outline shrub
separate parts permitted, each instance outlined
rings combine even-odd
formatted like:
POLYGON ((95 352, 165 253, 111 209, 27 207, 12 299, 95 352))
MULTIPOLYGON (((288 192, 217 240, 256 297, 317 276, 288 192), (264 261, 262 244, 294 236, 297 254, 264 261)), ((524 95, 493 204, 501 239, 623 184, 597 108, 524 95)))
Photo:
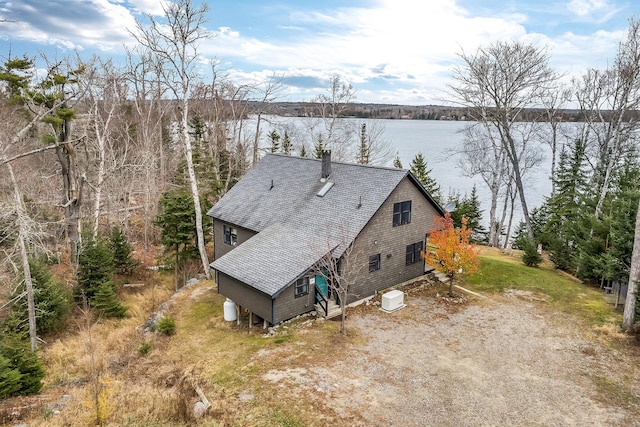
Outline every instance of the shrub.
POLYGON ((110 280, 113 273, 113 254, 105 242, 101 238, 95 239, 88 238, 79 256, 79 264, 77 273, 78 287, 78 296, 84 295, 89 301, 90 305, 93 305, 92 299, 102 285, 106 282, 110 280))
POLYGON ((113 285, 109 280, 100 286, 94 295, 92 302, 93 307, 95 307, 98 313, 113 318, 125 318, 128 308, 119 302, 113 288, 113 285))
POLYGON ((146 341, 145 341, 141 343, 138 348, 138 352, 140 356, 146 356, 150 351, 152 347, 152 345, 150 342, 146 341))
MULTIPOLYGON (((52 332, 61 326, 70 310, 70 294, 62 283, 55 280, 44 260, 31 259, 29 263, 34 290, 34 299, 36 314, 36 328, 38 332, 43 333, 52 332)), ((25 291, 25 284, 22 280, 9 298, 17 301, 11 308, 5 327, 16 332, 21 331, 28 332, 28 312, 26 296, 20 297, 25 291)))
POLYGON ((12 396, 37 394, 41 390, 42 384, 42 380, 45 374, 43 366, 36 352, 31 351, 29 342, 25 335, 5 332, 0 340, 0 399, 12 396))
POLYGON ((528 240, 523 240, 520 244, 523 251, 522 259, 524 264, 530 267, 537 267, 542 261, 542 256, 537 252, 537 248, 535 242, 528 240))
POLYGON ((156 331, 167 336, 175 334, 176 325, 175 320, 172 316, 163 316, 157 323, 156 327, 156 331))
POLYGON ((113 255, 113 263, 114 267, 119 274, 127 275, 132 273, 138 263, 131 255, 133 250, 126 236, 120 228, 114 228, 109 239, 109 246, 113 255))

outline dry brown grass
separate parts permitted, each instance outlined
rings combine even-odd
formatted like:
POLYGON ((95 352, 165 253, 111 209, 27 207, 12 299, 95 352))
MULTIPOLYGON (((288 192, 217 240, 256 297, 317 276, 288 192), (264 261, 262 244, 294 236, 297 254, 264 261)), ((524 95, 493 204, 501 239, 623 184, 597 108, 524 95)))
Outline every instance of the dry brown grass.
POLYGON ((128 318, 121 320, 98 320, 88 329, 85 318, 79 313, 75 314, 76 319, 65 333, 54 338, 41 353, 48 371, 44 389, 53 396, 70 395, 59 414, 35 412, 28 421, 31 426, 70 425, 85 425, 92 415, 91 400, 91 387, 97 374, 108 374, 110 379, 109 402, 113 409, 109 414, 108 425, 183 425, 190 420, 190 409, 198 399, 192 387, 195 380, 212 404, 204 423, 208 425, 272 425, 274 420, 287 419, 287 403, 273 401, 278 385, 258 381, 261 375, 276 364, 272 361, 264 365, 253 360, 258 353, 284 350, 281 357, 295 363, 308 364, 316 357, 328 358, 334 349, 328 342, 334 345, 347 344, 358 338, 355 334, 343 339, 338 333, 338 322, 322 322, 312 329, 302 326, 306 318, 283 325, 275 336, 267 336, 261 327, 248 328, 246 320, 239 326, 234 322, 224 322, 222 314, 224 298, 218 295, 213 281, 205 281, 174 296, 166 313, 176 319, 176 334, 169 337, 143 331, 142 326, 153 310, 172 296, 173 283, 170 276, 160 274, 153 277, 150 285, 120 294, 128 308, 128 318), (238 399, 238 395, 248 390, 257 397, 248 405, 238 399), (142 343, 149 343, 149 352, 143 356, 138 350, 142 343), (251 423, 236 423, 250 414, 251 423), (93 345, 93 352, 89 346, 89 336, 93 345))

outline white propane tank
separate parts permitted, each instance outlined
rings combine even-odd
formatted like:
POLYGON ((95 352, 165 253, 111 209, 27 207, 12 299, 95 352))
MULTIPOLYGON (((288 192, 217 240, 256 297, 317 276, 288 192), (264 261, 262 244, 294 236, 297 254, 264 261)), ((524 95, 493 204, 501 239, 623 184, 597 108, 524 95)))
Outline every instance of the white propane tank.
POLYGON ((224 320, 227 321, 235 321, 237 318, 237 314, 235 305, 231 299, 227 298, 223 305, 224 316, 224 320))

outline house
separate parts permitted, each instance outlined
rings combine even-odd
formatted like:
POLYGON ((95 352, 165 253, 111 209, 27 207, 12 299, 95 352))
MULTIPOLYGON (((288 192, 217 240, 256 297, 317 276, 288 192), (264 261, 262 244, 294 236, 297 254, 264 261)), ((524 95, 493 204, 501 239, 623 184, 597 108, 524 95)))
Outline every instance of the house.
POLYGON ((273 154, 267 154, 225 195, 207 213, 213 218, 214 238, 214 261, 210 264, 215 273, 219 293, 270 323, 275 324, 316 309, 314 304, 322 298, 332 300, 339 298, 318 270, 319 261, 326 256, 334 257, 339 266, 357 266, 349 286, 347 304, 372 295, 378 291, 424 274, 426 266, 419 252, 425 247, 427 231, 433 227, 434 216, 444 216, 443 210, 408 170, 333 162, 329 152, 324 152, 321 160, 273 154))

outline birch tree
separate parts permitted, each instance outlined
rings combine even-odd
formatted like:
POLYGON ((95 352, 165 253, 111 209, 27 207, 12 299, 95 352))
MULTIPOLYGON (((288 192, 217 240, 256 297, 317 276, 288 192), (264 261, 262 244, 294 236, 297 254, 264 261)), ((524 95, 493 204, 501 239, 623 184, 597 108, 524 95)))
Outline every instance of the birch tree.
POLYGON ((639 204, 636 216, 634 239, 630 270, 627 293, 624 307, 622 325, 623 329, 630 332, 633 328, 636 315, 636 307, 638 287, 638 282, 640 279, 640 204, 639 204))
POLYGON ((197 242, 202 264, 206 277, 210 279, 209 263, 205 245, 201 203, 193 160, 193 150, 189 132, 189 116, 190 102, 193 90, 198 78, 198 53, 199 43, 210 36, 204 26, 208 9, 207 3, 196 6, 189 0, 180 0, 175 3, 163 3, 165 22, 159 22, 152 15, 148 15, 150 25, 146 26, 138 20, 136 31, 133 35, 140 44, 151 52, 162 64, 161 70, 163 81, 169 91, 179 103, 178 120, 179 138, 183 146, 186 165, 195 210, 197 242))
POLYGON ((317 104, 314 114, 320 118, 320 129, 311 129, 310 133, 316 146, 316 151, 321 144, 320 149, 328 149, 332 151, 332 157, 339 161, 344 161, 350 158, 350 146, 358 131, 356 124, 342 119, 347 109, 356 97, 355 90, 351 84, 343 82, 339 75, 332 75, 329 80, 329 85, 325 91, 311 101, 317 104))
POLYGON ((150 248, 152 221, 156 213, 155 208, 166 183, 168 173, 170 156, 165 152, 162 136, 162 129, 165 118, 166 103, 162 103, 162 98, 166 90, 159 80, 161 65, 149 51, 143 49, 139 51, 128 51, 125 76, 131 91, 131 99, 133 110, 131 126, 136 128, 134 143, 136 148, 136 156, 134 162, 139 169, 140 178, 138 180, 143 183, 144 205, 143 203, 144 215, 143 238, 146 251, 150 248))
POLYGON ((541 97, 557 79, 558 75, 548 66, 549 56, 546 50, 532 45, 519 42, 496 42, 487 46, 481 47, 473 54, 460 53, 462 64, 454 69, 453 76, 455 83, 449 86, 455 102, 462 106, 467 107, 470 118, 493 128, 498 134, 501 148, 505 153, 514 177, 514 184, 517 190, 524 219, 529 236, 533 241, 533 236, 522 176, 520 151, 514 133, 514 128, 518 122, 524 119, 523 114, 525 109, 539 106, 541 97))
POLYGON ((87 99, 89 107, 91 142, 96 158, 95 182, 89 182, 93 190, 93 221, 92 234, 94 240, 98 238, 99 222, 102 210, 104 185, 108 175, 121 168, 127 157, 126 149, 129 142, 120 138, 120 149, 117 155, 114 145, 116 141, 114 135, 121 109, 127 97, 127 90, 122 76, 110 61, 104 62, 98 61, 93 65, 96 69, 93 79, 87 83, 87 99))

